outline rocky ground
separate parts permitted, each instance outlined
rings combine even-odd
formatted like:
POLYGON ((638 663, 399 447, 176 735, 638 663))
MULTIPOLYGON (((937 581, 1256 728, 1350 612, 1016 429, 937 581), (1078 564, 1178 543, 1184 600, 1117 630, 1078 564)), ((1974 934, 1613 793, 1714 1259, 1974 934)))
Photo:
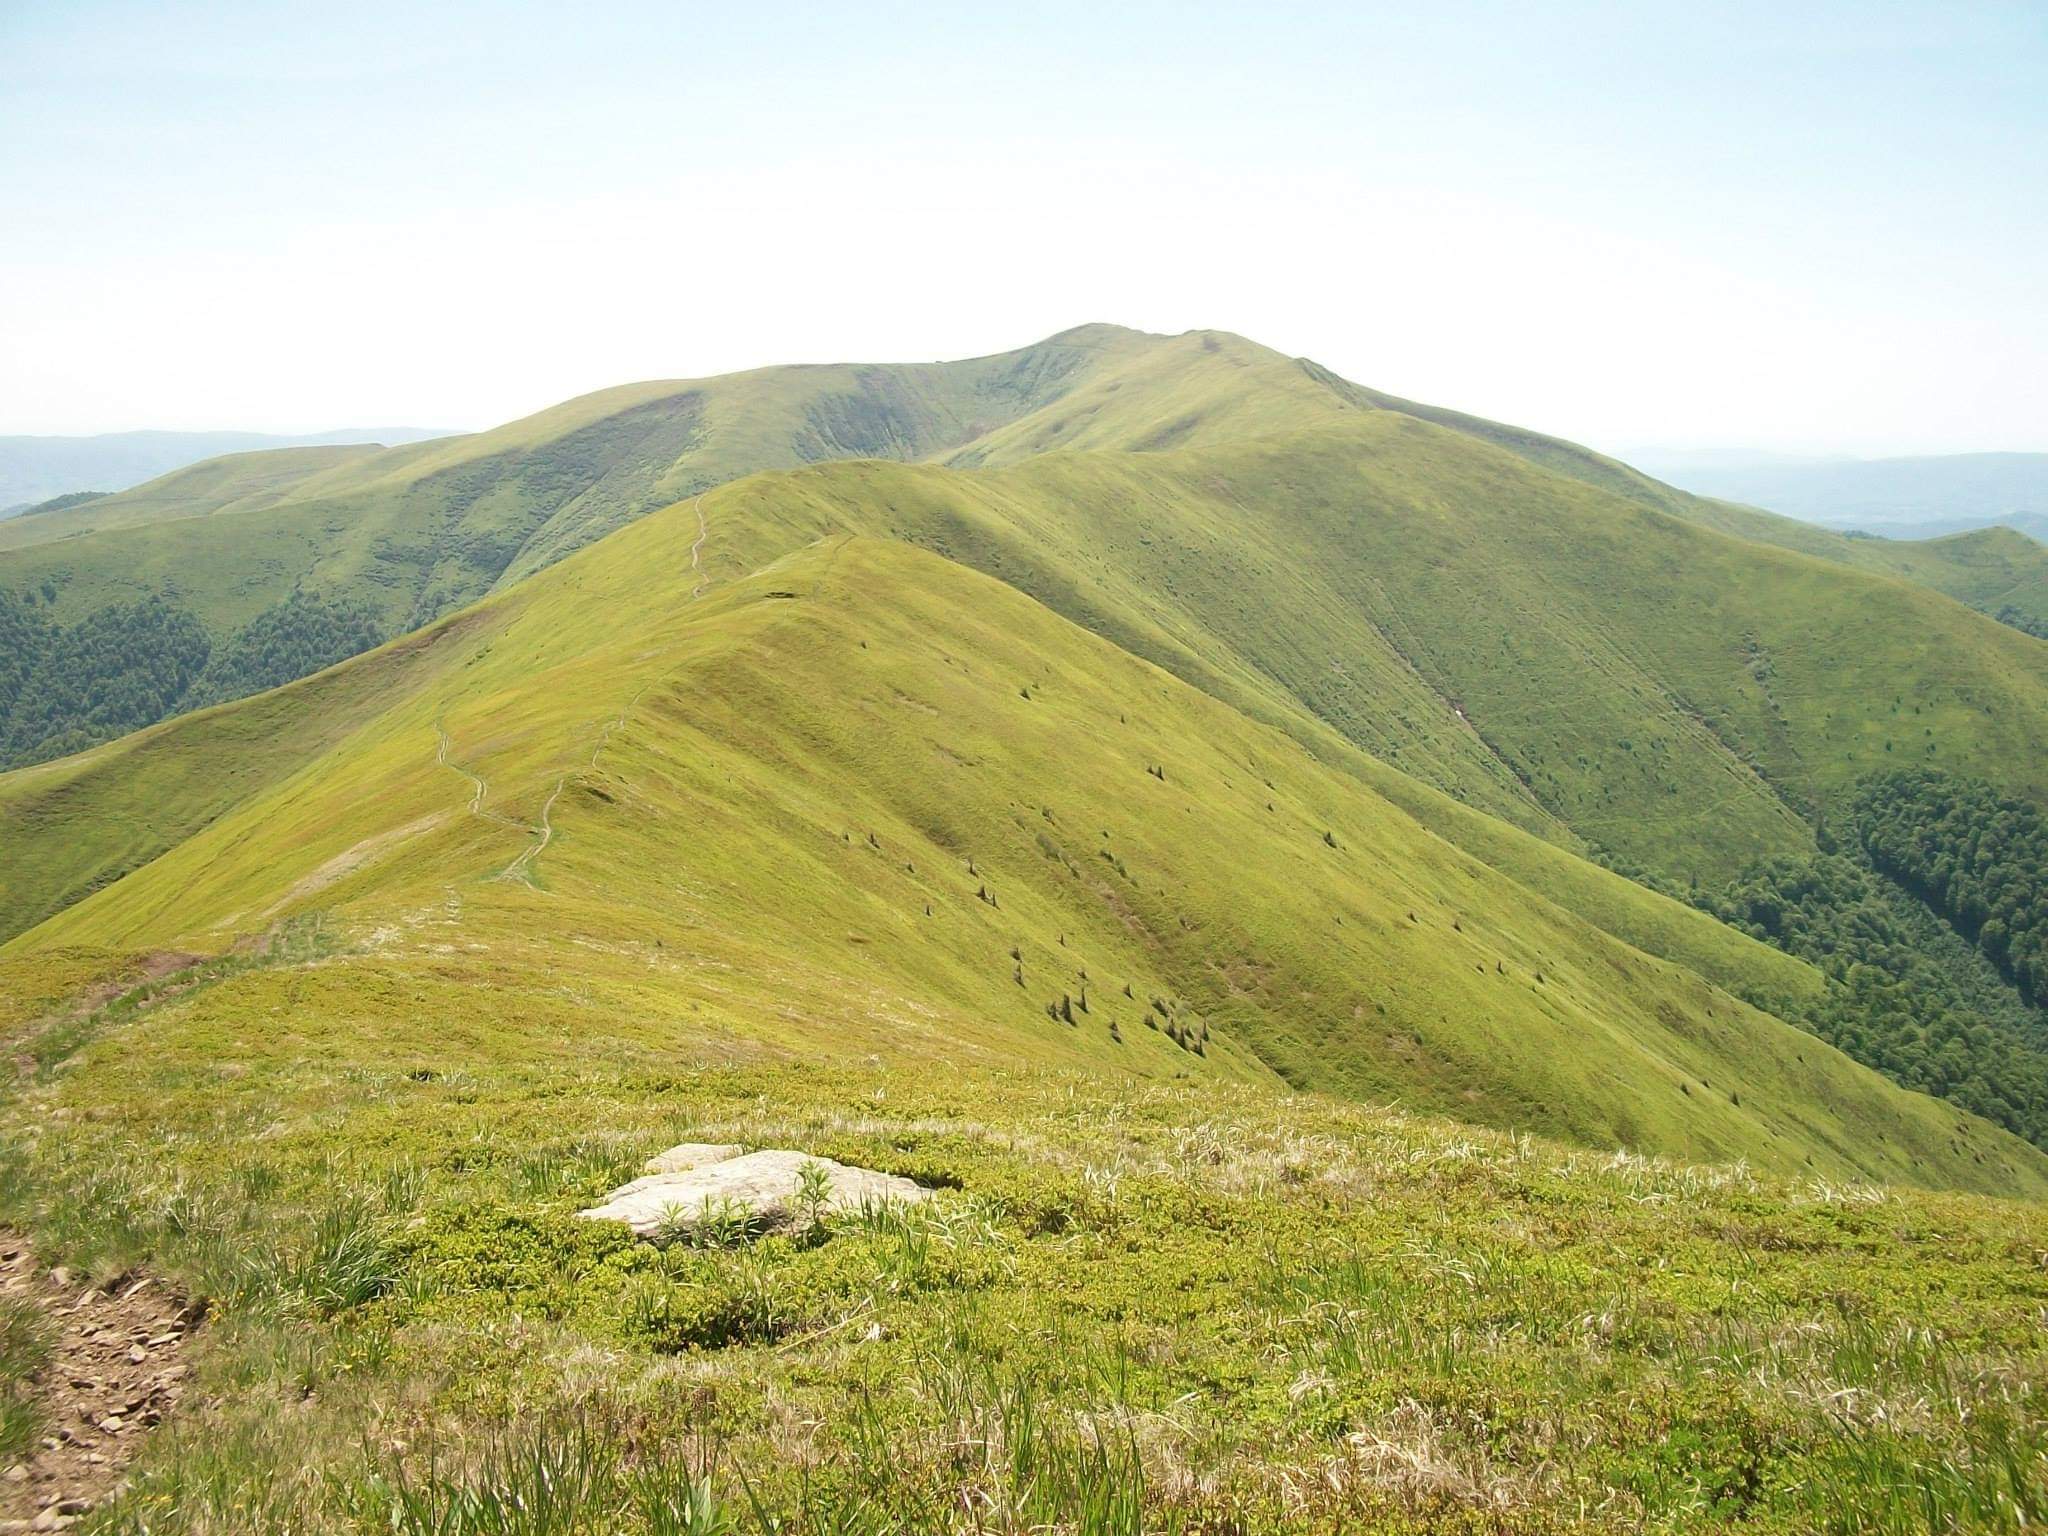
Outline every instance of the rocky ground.
POLYGON ((200 1310, 149 1277, 129 1275, 102 1287, 60 1267, 45 1269, 19 1239, 0 1233, 0 1293, 34 1298, 50 1322, 52 1355, 35 1381, 43 1411, 42 1433, 31 1454, 0 1471, 0 1532, 56 1530, 69 1525, 115 1491, 146 1435, 175 1405, 185 1386, 184 1346, 200 1319, 200 1310))

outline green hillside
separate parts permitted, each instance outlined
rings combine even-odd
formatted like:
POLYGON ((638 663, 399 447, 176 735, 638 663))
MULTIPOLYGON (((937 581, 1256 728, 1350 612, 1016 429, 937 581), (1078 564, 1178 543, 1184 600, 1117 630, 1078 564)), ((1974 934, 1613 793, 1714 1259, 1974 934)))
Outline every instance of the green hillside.
MULTIPOLYGON (((991 572, 1385 789, 1388 763, 1568 847, 1589 850, 1781 945, 1794 938, 1752 918, 1730 892, 1762 863, 1822 860, 1873 774, 1930 767, 2040 801, 2044 700, 2034 641, 1922 589, 1731 539, 1528 467, 1522 460, 1404 415, 1373 412, 1314 435, 1164 455, 1058 454, 966 477, 937 470, 862 464, 743 483, 705 503, 725 534, 708 557, 739 571, 798 540, 845 528, 911 539, 991 572), (1335 733, 1375 755, 1373 767, 1328 753, 1335 733)), ((1904 1083, 1950 1097, 2037 1141, 2048 1138, 2048 1016, 1974 959, 1949 918, 1896 890, 1882 919, 1828 915, 1834 939, 1793 951, 1829 972, 1826 998, 1738 982, 1742 995, 1806 1024, 1904 1083)), ((1801 888, 1839 887, 1835 874, 1801 875, 1801 888)), ((1453 835, 1470 847, 1476 815, 1453 835)))
MULTIPOLYGON (((105 540, 138 592, 211 581, 216 609, 303 561, 337 560, 377 519, 327 521, 338 476, 411 518, 462 465, 511 465, 449 523, 467 538, 532 476, 565 486, 561 445, 593 431, 578 462, 598 487, 557 509, 562 529, 609 497, 675 488, 658 452, 621 449, 618 424, 643 408, 667 421, 683 396, 717 428, 685 456, 692 474, 758 457, 829 457, 809 467, 757 475, 669 504, 668 525, 718 532, 685 551, 721 580, 746 576, 822 538, 852 533, 910 542, 996 578, 1291 741, 1514 879, 1840 1045, 1902 1083, 1947 1096, 2038 1142, 2048 1139, 2048 1020, 1938 907, 1824 863, 1873 774, 1923 768, 2041 803, 2048 717, 2037 642, 1915 584, 1700 528, 1679 494, 1566 444, 1377 396, 1239 339, 1205 332, 1167 339, 1095 326, 1002 358, 907 371, 778 369, 683 390, 649 385, 588 398, 500 432, 371 454, 302 481, 329 488, 307 503, 162 521, 62 541, 7 558, 51 558, 105 540), (1769 973, 1729 955, 1714 923, 1673 924, 1587 881, 1578 853, 1627 871, 1789 950, 1802 964, 1769 973), (1777 888, 1811 862, 1800 888, 1840 897, 1814 925, 1852 938, 1797 938, 1754 916, 1749 891, 1777 888), (253 534, 291 531, 298 556, 252 562, 253 534), (828 459, 863 445, 951 464, 828 459)), ((298 585, 221 638, 161 592, 66 623, 69 588, 50 575, 20 596, 0 592, 0 625, 12 640, 0 672, 0 753, 23 760, 80 747, 136 723, 287 682, 363 649, 400 622, 354 579, 327 596, 298 585)), ((169 848, 305 760, 238 713, 194 729, 262 739, 229 769, 176 746, 59 763, 14 781, 16 868, 0 870, 7 933, 30 927, 169 848)), ((507 567, 472 582, 518 591, 507 567)), ((355 671, 326 687, 374 694, 355 671)))
MULTIPOLYGON (((1061 542, 1087 554, 1074 576, 1103 561, 1085 542, 1100 494, 1116 497, 1125 517, 1162 495, 1207 538, 1222 517, 1265 519, 1297 471, 1275 467, 1308 434, 1324 440, 1302 471, 1327 515, 1320 529, 1292 528, 1263 572, 1232 570, 1229 549, 1205 550, 1197 573, 1181 549, 1126 545, 1122 586, 1143 588, 1170 562, 1183 580, 1215 577, 1293 595, 1304 570, 1317 579, 1325 606, 1287 656, 1257 655, 1233 638, 1239 659, 1364 745, 1487 808, 1554 835, 1567 820, 1589 837, 1639 856, 1653 839, 1618 836, 1629 806, 1591 806, 1575 785, 1554 791, 1505 743, 1479 739, 1445 704, 1449 685, 1389 614, 1415 597, 1392 573, 1371 575, 1376 601, 1349 570, 1362 531, 1408 555, 1429 546, 1448 511, 1509 552, 1499 564, 1547 581, 1549 548, 1518 548, 1527 518, 1582 514, 1612 527, 1624 500, 1938 589, 1991 612, 2034 613, 2044 589, 2035 545, 1991 535, 1908 546, 1853 539, 1697 500, 1568 443, 1375 393, 1234 336, 1203 331, 1170 338, 1089 325, 1012 354, 948 364, 774 368, 709 380, 637 384, 585 397, 490 432, 387 449, 300 449, 211 460, 132 491, 0 529, 0 604, 24 674, 65 675, 69 689, 0 687, 0 761, 37 761, 181 711, 290 680, 501 588, 644 513, 753 471, 850 458, 928 459, 966 470, 1018 469, 1041 458, 1143 454, 1145 468, 1112 467, 1036 493, 1091 498, 1061 542), (1370 479, 1369 494, 1330 466, 1346 456, 1370 479), (1234 513, 1218 503, 1210 473, 1231 479, 1234 513), (1497 448, 1546 473, 1516 473, 1497 448)), ((1783 815, 1753 784, 1736 789, 1753 837, 1783 815)), ((1758 756, 1752 722, 1734 721, 1708 758, 1758 756)), ((1670 735, 1655 704, 1621 711, 1668 741, 1699 736, 1696 726, 1670 735)), ((1098 628, 1132 617, 1103 611, 1083 620, 1098 628)), ((1596 748, 1635 736, 1603 725, 1596 748)), ((1219 622, 1209 603, 1194 628, 1219 622)))
MULTIPOLYGON (((290 761, 259 762, 232 804, 204 774, 190 774, 194 834, 16 939, 14 945, 211 951, 316 907, 359 931, 432 929, 452 896, 471 942, 544 938, 554 968, 567 924, 600 948, 697 950, 725 971, 817 993, 849 985, 931 1047, 1182 1066, 1195 1039, 1206 1069, 1403 1102, 1586 1141, 1785 1167, 2005 1188, 2048 1171, 2031 1150, 1894 1089, 1675 964, 1649 958, 1432 833, 1347 772, 983 577, 889 541, 829 539, 691 601, 700 557, 739 535, 761 480, 648 519, 399 653, 381 653, 280 694, 181 721, 84 759, 5 780, 11 842, 40 837, 38 867, 66 873, 60 899, 143 852, 74 830, 133 824, 120 805, 170 805, 183 763, 232 755, 233 733, 302 743, 290 761), (74 847, 96 863, 66 872, 74 847)), ((730 1002, 699 994, 661 1006, 703 1008, 719 1032, 741 1032, 730 1002)), ((601 981, 588 979, 616 1009, 663 977, 601 981)), ((851 465, 821 477, 868 483, 879 469, 851 465)))
POLYGON ((751 471, 843 458, 945 456, 970 443, 994 458, 1033 450, 1000 430, 1014 425, 1032 442, 1193 442, 1279 424, 1314 399, 1338 408, 1293 362, 1237 338, 1156 336, 1090 325, 1014 353, 942 365, 778 367, 709 380, 641 383, 593 394, 488 432, 385 449, 296 449, 211 460, 130 491, 0 529, 0 607, 12 607, 25 670, 56 656, 85 696, 24 720, 0 697, 0 762, 37 761, 216 699, 285 681, 340 658, 327 636, 364 631, 379 639, 402 633, 552 562, 640 514, 751 471), (271 667, 212 665, 211 653, 264 648, 277 654, 271 667), (167 624, 195 660, 164 674, 167 624), (316 634, 294 634, 308 613, 316 634))
POLYGON ((1316 434, 1159 455, 1058 454, 976 474, 870 464, 741 483, 715 503, 723 537, 706 551, 715 571, 738 573, 803 540, 841 529, 907 538, 988 572, 1253 715, 1297 731, 1310 716, 1378 757, 1492 812, 1569 843, 1579 838, 1676 877, 1724 878, 1760 849, 1810 845, 1813 818, 1839 802, 1861 776, 1910 761, 1972 773, 2032 795, 2048 793, 2048 686, 2032 641, 1930 593, 1704 531, 1527 466, 1519 459, 1397 413, 1367 413, 1316 434))
MULTIPOLYGON (((14 1100, 0 1210, 42 1250, 101 1276, 147 1271, 210 1300, 210 1321, 187 1350, 194 1388, 153 1434, 103 1523, 148 1531, 693 1532, 1087 1530, 1124 1536, 1163 1530, 1620 1533, 1660 1528, 1793 1532, 2025 1531, 2039 1522, 2048 1431, 2029 1405, 2042 1388, 2043 1206, 1589 1154, 1374 1108, 1217 1082, 994 1066, 897 1050, 841 1065, 764 1051, 648 1005, 591 1019, 580 972, 466 991, 459 929, 419 937, 448 953, 371 972, 311 927, 231 974, 172 973, 75 1022, 73 997, 123 983, 103 959, 74 952, 0 963, 0 995, 40 998, 7 1025, 49 1067, 14 1100), (938 1188, 933 1202, 748 1241, 655 1247, 570 1215, 679 1137, 790 1147, 895 1171, 938 1188)), ((838 996, 834 1016, 870 1029, 862 998, 838 996)))
POLYGON ((1813 991, 1815 973, 1729 929, 1405 777, 1309 718, 1265 725, 987 576, 895 539, 831 535, 733 576, 723 542, 861 494, 887 507, 956 472, 855 465, 753 479, 652 515, 473 609, 314 677, 0 779, 9 926, 32 904, 52 913, 0 949, 0 1033, 21 1065, 0 1124, 0 1218, 48 1254, 111 1276, 141 1264, 209 1299, 195 1385, 106 1517, 146 1530, 523 1530, 670 1531, 1088 1529, 1623 1531, 1708 1517, 1757 1530, 1963 1528, 2035 1512, 2041 1422, 2010 1405, 2042 1378, 2040 1249, 2048 1157, 1960 1111, 1899 1089, 1728 990, 1813 991), (838 1216, 784 1235, 651 1245, 572 1214, 680 1138, 792 1147, 912 1176, 939 1191, 927 1207, 838 1216))
POLYGON ((1838 532, 1728 503, 1700 499, 1694 519, 1742 537, 1799 550, 1846 565, 1927 586, 1994 617, 2009 611, 2036 621, 2048 621, 2048 548, 2015 529, 1993 526, 1924 540, 1902 540, 1838 532))
POLYGON ((110 495, 100 494, 67 507, 53 507, 26 517, 0 522, 0 551, 21 549, 102 531, 198 517, 260 511, 291 498, 301 486, 328 473, 392 451, 373 444, 279 448, 226 455, 174 470, 135 488, 110 495))
MULTIPOLYGON (((675 500, 401 638, 291 682, 0 776, 1 1225, 97 1277, 146 1273, 207 1300, 190 1391, 103 1516, 109 1530, 358 1532, 939 1530, 1619 1532, 1707 1524, 1770 1532, 2025 1528, 2041 1519, 2048 1154, 1958 1107, 1893 1084, 1826 1041, 2032 1129, 2039 847, 2044 700, 2034 641, 1913 584, 1725 535, 1446 424, 1357 402, 1308 369, 1198 334, 1112 390, 1085 379, 928 463, 826 462, 753 474, 675 500), (709 1139, 837 1157, 922 1181, 934 1199, 758 1235, 743 1216, 657 1245, 573 1216, 671 1142, 709 1139), (1890 1013, 1896 956, 1957 965, 1890 1013), (1727 923, 1580 856, 1597 848, 1722 911, 1727 923), (1997 992, 1995 1058, 1951 1015, 1997 992), (1879 867, 1941 891, 1924 912, 1876 888, 1879 867)), ((185 697, 294 667, 360 617, 360 599, 292 590, 199 660, 185 697)), ((287 504, 82 535, 164 555, 292 515, 287 504)), ((16 1387, 18 1322, 0 1376, 19 1443, 44 1431, 16 1387)), ((113 608, 120 625, 189 634, 162 598, 113 608)), ((15 702, 48 710, 48 664, 0 673, 15 702)), ((0 615, 33 634, 63 609, 36 586, 0 615)))
POLYGON ((439 497, 460 479, 458 518, 486 509, 501 524, 531 505, 541 513, 514 577, 604 533, 630 516, 755 470, 846 458, 939 459, 964 464, 1008 462, 1060 448, 1159 449, 1290 429, 1358 406, 1311 366, 1221 331, 1163 336, 1088 324, 1011 353, 937 364, 783 366, 700 380, 649 381, 592 393, 490 431, 386 448, 353 446, 283 449, 210 459, 84 506, 0 529, 0 551, 71 539, 102 530, 348 499, 375 515, 391 515, 383 503, 406 492, 439 497))
MULTIPOLYGON (((711 575, 738 578, 818 539, 849 532, 909 541, 983 571, 1293 740, 1335 771, 1396 800, 1461 847, 1499 857, 1501 818, 1554 844, 1641 871, 1710 906, 1760 858, 1811 858, 1869 775, 1906 766, 1942 769, 2014 794, 2041 797, 2048 701, 2031 640, 1923 589, 1713 533, 1404 412, 1340 406, 1318 432, 1233 437, 1228 389, 1213 392, 1195 443, 1175 450, 1053 452, 972 470, 859 461, 753 477, 669 508, 664 526, 718 535, 650 558, 643 581, 699 556, 711 575)), ((122 754, 26 775, 16 837, 39 852, 10 877, 9 930, 29 926, 192 832, 229 800, 220 784, 191 800, 157 787, 155 757, 122 754)), ((2037 1095, 1986 1086, 1987 1061, 1932 1072, 1926 1062, 1945 1048, 1923 1022, 1873 1022, 1868 1005, 1822 1022, 1819 978, 1762 977, 1703 958, 1714 946, 1695 936, 1680 959, 1759 1005, 1814 1024, 1904 1081, 1952 1093, 2034 1138, 2048 1133, 2037 1095)), ((255 687, 291 674, 288 646, 220 647, 187 688, 223 698, 220 658, 241 658, 255 687)), ((2048 1040, 2020 998, 1994 1002, 2002 1039, 2032 1062, 2048 1040)), ((1194 337, 1188 404, 1237 363, 1194 337)), ((1508 872, 1554 879, 1575 861, 1542 863, 1521 840, 1508 872)), ((1631 943, 1648 933, 1611 900, 1594 907, 1631 943)), ((315 634, 346 637, 357 618, 333 608, 315 634)), ((17 690, 27 710, 62 697, 31 679, 17 690)), ((174 780, 212 776, 173 753, 161 769, 174 780)), ((274 636, 289 627, 268 617, 251 628, 274 636)), ((265 745, 277 772, 297 760, 265 745)))
MULTIPOLYGON (((388 585, 412 574, 410 611, 424 611, 529 573, 643 512, 746 473, 831 459, 948 457, 996 463, 1063 446, 1161 447, 1288 426, 1305 409, 1338 410, 1338 402, 1288 358, 1219 332, 1164 338, 1107 326, 1084 326, 1015 352, 947 364, 780 366, 704 380, 646 382, 597 392, 490 431, 387 449, 317 448, 233 455, 189 467, 94 503, 0 529, 0 552, 71 541, 106 531, 278 510, 280 516, 236 522, 238 536, 264 548, 348 516, 348 534, 310 567, 288 572, 331 587, 358 578, 388 585)), ((53 552, 6 568, 32 574, 68 568, 87 602, 104 597, 92 581, 120 579, 92 568, 115 544, 86 543, 68 551, 69 568, 53 552)), ((131 578, 120 591, 157 592, 163 582, 131 578)), ((165 575, 182 590, 190 574, 181 568, 165 575)), ((174 537, 205 537, 210 530, 183 528, 174 537)))
POLYGON ((1330 376, 1332 385, 1360 404, 1410 415, 1481 439, 1553 471, 1722 532, 1925 586, 1993 616, 2008 614, 2038 621, 2048 620, 2048 547, 2009 527, 1986 528, 1937 538, 1907 539, 1845 533, 1747 505, 1678 490, 1620 462, 1564 440, 1361 388, 1330 376))

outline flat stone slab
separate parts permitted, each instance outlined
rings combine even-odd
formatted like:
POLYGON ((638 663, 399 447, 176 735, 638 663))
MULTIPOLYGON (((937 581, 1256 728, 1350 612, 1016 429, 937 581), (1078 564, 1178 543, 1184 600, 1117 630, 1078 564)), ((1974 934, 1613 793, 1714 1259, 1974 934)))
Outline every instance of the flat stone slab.
MULTIPOLYGON (((743 1206, 753 1220, 767 1227, 783 1226, 793 1219, 801 1169, 812 1163, 825 1170, 829 1191, 825 1204, 832 1211, 855 1210, 868 1203, 912 1203, 929 1198, 931 1191, 909 1179, 784 1149, 766 1149, 652 1172, 612 1190, 604 1203, 577 1213, 585 1219, 623 1221, 640 1237, 667 1235, 693 1227, 709 1212, 743 1206)), ((650 1160, 650 1167, 672 1159, 689 1160, 690 1154, 725 1150, 710 1144, 685 1144, 650 1160)))
POLYGON ((745 1150, 738 1144, 683 1143, 671 1147, 651 1158, 643 1166, 643 1174, 684 1172, 709 1164, 738 1158, 745 1150))

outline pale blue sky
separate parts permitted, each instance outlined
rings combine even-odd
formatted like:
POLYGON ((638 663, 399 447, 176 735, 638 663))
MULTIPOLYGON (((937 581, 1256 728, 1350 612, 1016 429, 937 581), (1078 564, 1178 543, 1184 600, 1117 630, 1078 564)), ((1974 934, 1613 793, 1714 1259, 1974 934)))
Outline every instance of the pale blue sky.
POLYGON ((0 0, 0 433, 164 427, 296 430, 374 421, 479 426, 629 378, 698 375, 769 362, 950 357, 1013 347, 1083 320, 1237 330, 1378 387, 1615 447, 1648 444, 1865 452, 2048 448, 2048 5, 1387 4, 1374 6, 954 5, 180 5, 0 0))

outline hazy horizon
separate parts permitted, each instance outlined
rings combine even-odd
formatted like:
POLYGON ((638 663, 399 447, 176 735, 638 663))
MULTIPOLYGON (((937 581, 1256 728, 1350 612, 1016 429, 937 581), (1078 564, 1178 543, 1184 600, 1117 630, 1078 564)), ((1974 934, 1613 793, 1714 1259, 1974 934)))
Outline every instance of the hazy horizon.
POLYGON ((459 6, 419 15, 379 1, 315 18, 232 4, 179 14, 101 2, 8 7, 0 24, 0 213, 15 236, 0 264, 0 434, 71 435, 144 429, 308 432, 359 419, 483 427, 610 384, 795 362, 928 360, 1003 351, 1092 319, 1159 331, 1228 328, 1381 389, 1589 442, 1863 457, 2043 448, 2048 313, 2035 258, 2048 244, 2048 19, 2023 5, 1667 9, 1411 7, 1357 16, 1297 8, 1049 7, 999 18, 903 5, 875 17, 794 5, 739 17, 631 6, 571 23, 537 6, 459 6))

